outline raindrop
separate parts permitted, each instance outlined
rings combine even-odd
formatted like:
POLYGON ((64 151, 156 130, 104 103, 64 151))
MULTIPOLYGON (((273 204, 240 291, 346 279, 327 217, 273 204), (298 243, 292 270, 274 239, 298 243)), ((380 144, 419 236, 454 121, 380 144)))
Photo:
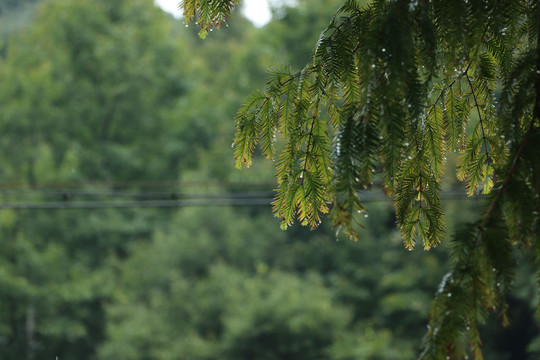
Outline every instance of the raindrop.
POLYGON ((185 24, 185 27, 188 28, 190 26, 187 24, 185 24))
POLYGON ((452 296, 452 293, 448 293, 447 296, 450 297, 452 296))
POLYGON ((368 216, 367 212, 365 215, 364 213, 364 218, 367 218, 368 216))
POLYGON ((372 64, 371 67, 373 69, 376 67, 375 64, 372 64))
POLYGON ((384 48, 382 48, 382 52, 386 52, 386 49, 384 48))
POLYGON ((468 331, 470 331, 470 326, 467 326, 466 329, 468 331))

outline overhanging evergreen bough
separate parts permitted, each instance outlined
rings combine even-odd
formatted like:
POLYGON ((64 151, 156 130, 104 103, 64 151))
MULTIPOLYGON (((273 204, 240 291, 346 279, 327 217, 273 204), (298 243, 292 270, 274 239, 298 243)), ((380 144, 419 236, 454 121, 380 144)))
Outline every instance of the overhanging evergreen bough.
MULTIPOLYGON (((286 229, 296 217, 305 225, 315 227, 321 222, 321 214, 328 212, 333 225, 342 228, 351 239, 357 238, 355 221, 364 210, 359 194, 359 189, 370 188, 378 178, 385 191, 394 199, 397 221, 405 246, 412 249, 418 240, 426 250, 441 242, 445 228, 439 193, 447 152, 459 152, 457 177, 466 182, 468 195, 486 194, 486 205, 482 217, 454 235, 451 245, 452 270, 445 278, 433 303, 422 359, 481 357, 478 325, 482 323, 490 310, 500 312, 503 324, 508 324, 506 297, 511 290, 516 251, 528 251, 540 265, 540 150, 536 149, 540 141, 540 7, 538 1, 512 0, 416 0, 374 1, 365 7, 353 0, 344 3, 321 35, 310 62, 299 73, 286 68, 274 70, 265 90, 254 92, 239 111, 236 120, 235 154, 237 167, 251 164, 255 147, 259 145, 265 158, 277 160, 277 194, 272 207, 286 229), (275 146, 278 136, 282 145, 278 153, 275 146)), ((181 3, 188 21, 197 16, 203 36, 214 27, 219 27, 237 1, 228 0, 186 0, 181 3)))

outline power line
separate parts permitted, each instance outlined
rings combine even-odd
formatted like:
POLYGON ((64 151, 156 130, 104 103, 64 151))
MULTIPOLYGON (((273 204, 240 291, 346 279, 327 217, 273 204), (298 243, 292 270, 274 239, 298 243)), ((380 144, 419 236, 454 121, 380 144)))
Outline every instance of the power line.
POLYGON ((21 191, 17 192, 11 191, 0 191, 2 194, 20 198, 23 197, 38 197, 39 199, 52 198, 66 200, 78 198, 92 199, 109 198, 121 199, 144 200, 171 200, 201 198, 207 199, 218 198, 240 198, 263 197, 272 197, 274 193, 270 191, 249 192, 245 191, 240 192, 214 193, 210 192, 206 193, 198 192, 176 192, 172 191, 150 192, 146 191, 142 192, 130 191, 74 191, 49 190, 45 191, 21 191))
POLYGON ((149 187, 158 188, 211 186, 222 187, 227 187, 248 186, 252 187, 263 186, 274 186, 275 182, 270 180, 266 181, 233 181, 211 180, 180 181, 176 180, 151 180, 129 181, 101 180, 87 180, 89 181, 71 182, 50 182, 30 183, 21 181, 5 182, 0 182, 0 189, 31 189, 35 190, 46 189, 67 189, 92 187, 105 188, 137 187, 142 188, 149 187))
MULTIPOLYGON (((251 192, 245 191, 234 193, 185 193, 180 195, 184 198, 140 200, 142 195, 146 196, 150 193, 136 193, 128 195, 135 200, 109 200, 105 199, 95 200, 77 201, 72 199, 77 196, 68 197, 63 197, 63 201, 12 201, 0 202, 0 209, 28 209, 32 210, 81 209, 132 208, 166 208, 226 206, 270 206, 274 198, 274 192, 251 192)), ((363 191, 359 193, 360 201, 364 203, 369 202, 392 201, 381 191, 363 191)), ((466 195, 463 189, 450 189, 441 192, 441 198, 447 200, 460 200, 469 199, 466 195)), ((106 197, 116 197, 106 193, 101 194, 106 197)), ((121 193, 115 196, 121 196, 121 193)))
POLYGON ((215 206, 266 206, 270 205, 273 199, 269 198, 247 198, 243 199, 197 199, 175 200, 159 200, 137 201, 76 201, 46 202, 6 202, 0 203, 0 209, 30 209, 35 210, 58 209, 95 209, 118 208, 170 208, 191 207, 202 206, 200 207, 215 206))

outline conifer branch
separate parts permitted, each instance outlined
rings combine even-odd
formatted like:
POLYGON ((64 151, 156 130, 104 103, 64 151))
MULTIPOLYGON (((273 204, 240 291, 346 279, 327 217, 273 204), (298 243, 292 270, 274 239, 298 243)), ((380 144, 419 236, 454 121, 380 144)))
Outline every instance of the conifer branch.
POLYGON ((434 109, 438 102, 442 97, 442 96, 447 89, 452 87, 453 85, 458 79, 454 79, 449 85, 445 85, 445 87, 440 91, 438 96, 433 103, 433 104, 428 111, 427 116, 429 116, 434 109))
POLYGON ((500 187, 491 202, 489 207, 484 216, 481 225, 481 229, 484 229, 491 217, 496 205, 500 198, 502 193, 509 183, 513 175, 530 136, 534 128, 535 122, 540 119, 540 0, 537 3, 537 29, 536 58, 535 81, 535 101, 533 111, 533 115, 528 128, 514 157, 511 165, 500 187))
POLYGON ((489 156, 487 143, 483 120, 482 121, 482 116, 480 110, 480 106, 477 99, 472 82, 468 74, 468 69, 465 73, 466 78, 468 82, 473 98, 479 119, 480 126, 482 135, 482 139, 486 156, 486 160, 489 162, 490 157, 489 156))
MULTIPOLYGON (((338 11, 320 37, 311 61, 300 74, 278 74, 247 111, 246 121, 252 127, 239 142, 252 146, 252 130, 264 131, 264 140, 271 139, 268 121, 277 121, 284 126, 282 134, 286 147, 277 166, 279 190, 273 205, 275 213, 283 218, 283 228, 294 221, 295 214, 305 225, 316 225, 329 197, 333 203, 331 218, 333 225, 346 228, 349 236, 354 238, 355 210, 363 209, 356 191, 356 185, 372 183, 372 159, 379 158, 385 173, 383 181, 394 197, 397 221, 406 247, 413 248, 415 241, 422 238, 425 250, 440 242, 445 230, 439 193, 447 140, 462 153, 458 158, 458 179, 466 180, 469 196, 483 185, 487 194, 493 185, 493 171, 497 171, 497 187, 490 196, 486 211, 480 219, 454 238, 452 282, 436 297, 430 322, 436 325, 427 338, 426 358, 463 357, 472 352, 477 359, 481 357, 478 327, 486 318, 487 311, 501 305, 505 311, 504 295, 510 286, 508 274, 512 268, 511 233, 521 229, 508 223, 515 219, 527 222, 524 205, 520 210, 506 200, 508 192, 520 190, 522 164, 529 160, 534 170, 537 158, 527 156, 540 121, 540 7, 526 7, 523 1, 480 1, 459 2, 423 1, 415 11, 413 2, 375 1, 362 9, 357 1, 348 0, 338 11), (329 154, 330 135, 325 131, 329 124, 334 130, 334 163, 329 154), (474 133, 467 135, 466 126, 473 116, 475 121, 474 133), (506 223, 494 218, 504 204, 506 223), (500 105, 496 114, 491 105, 496 94, 500 105), (331 119, 320 119, 320 111, 328 110, 331 119), (502 95, 494 91, 495 84, 503 84, 502 95), (371 123, 360 123, 359 118, 368 115, 371 123), (506 288, 496 287, 500 275, 506 288), (511 137, 510 150, 504 139, 506 135, 511 137), (537 76, 531 76, 535 59, 537 76), (536 39, 536 60, 534 44, 535 31, 539 32, 536 39)), ((538 181, 536 173, 524 178, 526 191, 533 194, 538 181)))
POLYGON ((427 114, 429 116, 434 109, 437 103, 441 98, 444 93, 448 88, 452 88, 452 86, 464 76, 466 76, 469 69, 470 69, 471 63, 472 62, 469 62, 466 68, 463 72, 463 73, 459 75, 449 84, 444 86, 441 90, 438 96, 431 107, 430 108, 427 114))
MULTIPOLYGON (((308 159, 310 155, 310 149, 312 141, 313 135, 314 126, 318 116, 318 102, 314 110, 313 109, 314 113, 312 116, 310 127, 310 131, 308 135, 308 141, 306 145, 306 149, 305 160, 303 165, 303 169, 301 174, 303 175, 306 173, 307 169, 307 165, 308 159)), ((302 180, 301 185, 305 184, 304 183, 304 177, 302 177, 302 180)))
MULTIPOLYGON (((537 114, 532 118, 526 133, 524 134, 523 139, 517 152, 513 159, 512 163, 509 169, 506 174, 501 186, 497 190, 497 192, 490 204, 490 205, 484 216, 482 221, 481 228, 484 228, 490 219, 496 205, 503 191, 507 186, 511 179, 523 152, 527 144, 528 139, 534 128, 535 121, 540 119, 537 114)), ((537 101, 540 101, 540 93, 537 93, 537 101)))

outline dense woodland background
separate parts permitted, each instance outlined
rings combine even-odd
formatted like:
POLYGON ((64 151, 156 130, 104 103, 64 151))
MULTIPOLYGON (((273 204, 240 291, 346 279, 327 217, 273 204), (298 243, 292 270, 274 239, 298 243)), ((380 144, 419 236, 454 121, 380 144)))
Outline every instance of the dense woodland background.
MULTIPOLYGON (((264 85, 266 69, 286 63, 299 69, 308 59, 321 30, 342 1, 303 0, 294 8, 274 8, 274 21, 258 29, 237 12, 227 27, 200 41, 196 30, 155 7, 151 0, 28 0, 24 1, 0 0, 0 307, 0 357, 7 359, 235 359, 340 359, 413 359, 419 353, 431 299, 447 269, 444 246, 431 251, 406 251, 395 228, 395 218, 391 203, 375 193, 367 214, 359 214, 365 227, 358 242, 350 242, 325 225, 313 232, 297 226, 283 233, 268 206, 246 205, 271 196, 273 177, 272 163, 258 162, 252 170, 234 171, 231 145, 235 112, 250 90, 264 85), (167 206, 186 200, 189 206, 147 207, 149 200, 167 206), (239 201, 243 206, 220 206, 223 199, 239 201)), ((484 327, 485 357, 490 360, 537 359, 540 347, 533 309, 538 301, 527 259, 523 259, 518 279, 519 296, 512 298, 511 329, 501 329, 495 317, 484 327)), ((450 174, 443 185, 449 235, 462 220, 475 218, 477 202, 464 201, 464 191, 450 174)))

